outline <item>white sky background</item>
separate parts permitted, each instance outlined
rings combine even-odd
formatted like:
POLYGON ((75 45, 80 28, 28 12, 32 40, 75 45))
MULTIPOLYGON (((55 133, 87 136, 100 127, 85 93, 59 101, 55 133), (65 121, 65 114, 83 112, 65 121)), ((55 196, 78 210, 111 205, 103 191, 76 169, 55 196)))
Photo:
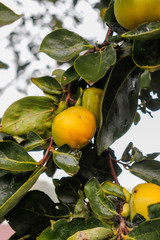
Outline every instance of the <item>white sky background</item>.
MULTIPOLYGON (((133 142, 134 146, 136 147, 145 154, 156 152, 160 152, 160 147, 159 140, 160 132, 159 121, 160 113, 156 112, 152 114, 155 118, 152 118, 148 115, 141 115, 141 119, 140 123, 136 126, 132 126, 128 132, 122 137, 114 143, 111 147, 115 152, 117 158, 120 158, 125 148, 129 142, 133 142)), ((99 17, 99 13, 92 10, 92 9, 86 1, 81 0, 76 9, 77 12, 84 17, 84 22, 75 29, 72 20, 68 17, 65 21, 65 25, 64 27, 79 34, 83 37, 93 41, 103 42, 106 34, 106 27, 102 27, 102 22, 99 17)), ((19 20, 14 23, 4 27, 0 28, 0 60, 5 62, 9 64, 10 68, 6 70, 0 70, 0 88, 4 86, 11 81, 14 77, 15 72, 13 64, 8 63, 13 61, 13 57, 11 54, 9 49, 7 49, 6 38, 13 29, 19 24, 19 20)), ((4 112, 10 104, 19 99, 23 97, 24 95, 16 90, 16 84, 23 84, 23 79, 21 79, 21 82, 14 81, 14 84, 7 89, 0 97, 1 102, 0 115, 1 118, 4 112)), ((16 6, 16 2, 13 0, 4 0, 0 1, 10 8, 18 14, 24 14, 30 16, 31 12, 40 11, 43 5, 40 6, 36 1, 30 0, 23 0, 24 9, 19 6, 16 6)), ((124 171, 119 178, 120 184, 130 189, 134 187, 137 184, 143 181, 135 177, 127 171, 124 171)), ((37 88, 33 83, 28 90, 28 95, 42 95, 42 91, 37 88)), ((44 54, 42 53, 38 53, 42 63, 46 61, 49 65, 53 66, 53 60, 44 54)), ((39 35, 39 39, 41 40, 51 31, 49 27, 48 30, 42 30, 39 32, 38 28, 33 30, 40 34, 39 35)), ((40 179, 40 181, 47 181, 47 184, 52 184, 50 179, 44 175, 40 179)), ((61 8, 67 7, 62 4, 57 10, 53 8, 53 12, 58 11, 60 16, 62 11, 61 8)), ((64 175, 63 171, 58 171, 54 177, 60 178, 64 175)), ((46 185, 42 186, 44 184, 41 184, 41 188, 48 193, 48 190, 46 190, 46 185)), ((39 67, 45 72, 45 75, 50 74, 52 72, 47 73, 43 68, 43 64, 39 67)), ((97 2, 96 0, 90 0, 91 4, 97 2)), ((37 67, 36 62, 32 67, 37 67)), ((25 60, 28 57, 26 51, 25 60)), ((66 2, 69 4, 69 0, 66 2)), ((30 76, 31 79, 33 76, 30 76)))

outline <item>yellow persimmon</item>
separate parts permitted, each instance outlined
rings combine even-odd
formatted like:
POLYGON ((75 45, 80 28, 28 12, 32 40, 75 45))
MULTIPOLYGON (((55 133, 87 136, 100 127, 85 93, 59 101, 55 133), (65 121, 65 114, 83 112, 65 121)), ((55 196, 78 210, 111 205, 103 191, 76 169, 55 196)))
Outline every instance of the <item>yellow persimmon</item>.
POLYGON ((57 146, 59 147, 65 144, 67 144, 73 149, 80 149, 82 148, 89 143, 89 141, 93 138, 96 128, 96 123, 94 115, 87 109, 81 106, 73 106, 63 111, 54 118, 52 126, 52 133, 53 139, 57 146))
POLYGON ((148 212, 148 206, 152 204, 159 203, 160 201, 160 186, 157 185, 152 183, 141 183, 143 184, 139 184, 133 188, 130 201, 130 213, 131 221, 137 213, 143 216, 145 217, 143 218, 149 219, 148 212))

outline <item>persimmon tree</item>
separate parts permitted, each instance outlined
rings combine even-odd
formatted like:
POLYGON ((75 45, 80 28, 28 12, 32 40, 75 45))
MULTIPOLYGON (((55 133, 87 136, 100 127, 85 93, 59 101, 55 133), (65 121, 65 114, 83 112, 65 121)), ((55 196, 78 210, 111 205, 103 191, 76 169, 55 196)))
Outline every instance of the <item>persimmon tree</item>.
MULTIPOLYGON (((125 134, 133 123, 137 125, 140 120, 139 112, 152 115, 152 111, 160 110, 160 89, 159 85, 160 71, 160 39, 160 22, 144 23, 133 30, 129 31, 120 26, 114 15, 114 1, 108 0, 101 3, 101 7, 106 9, 103 19, 108 28, 104 42, 94 44, 68 29, 60 28, 48 34, 43 40, 39 51, 60 62, 69 62, 68 70, 53 69, 52 75, 35 78, 31 77, 32 83, 42 90, 42 96, 27 96, 11 104, 2 117, 0 128, 1 133, 0 148, 0 219, 2 223, 6 219, 16 233, 9 240, 27 239, 48 240, 52 239, 59 240, 90 239, 94 240, 113 239, 123 239, 156 240, 160 238, 160 203, 152 204, 148 209, 149 219, 145 219, 142 215, 136 214, 132 220, 129 213, 129 205, 130 193, 119 182, 117 178, 124 169, 128 170, 134 175, 145 181, 160 185, 160 162, 156 159, 160 153, 150 153, 143 155, 141 151, 130 142, 119 160, 111 146, 115 141, 121 141, 120 137, 125 134), (52 124, 55 117, 67 108, 74 106, 82 106, 83 92, 90 87, 103 90, 99 106, 99 122, 92 140, 83 149, 72 149, 66 144, 58 148, 52 138, 52 124), (36 190, 30 190, 42 173, 53 180, 58 202, 54 202, 44 192, 36 190), (55 179, 54 175, 57 169, 63 169, 69 176, 55 179), (35 159, 30 155, 30 151, 43 151, 43 159, 35 159)), ((21 18, 0 2, 0 25, 3 26, 21 18)), ((95 102, 93 93, 90 102, 95 102)), ((0 68, 6 67, 2 62, 0 68)))

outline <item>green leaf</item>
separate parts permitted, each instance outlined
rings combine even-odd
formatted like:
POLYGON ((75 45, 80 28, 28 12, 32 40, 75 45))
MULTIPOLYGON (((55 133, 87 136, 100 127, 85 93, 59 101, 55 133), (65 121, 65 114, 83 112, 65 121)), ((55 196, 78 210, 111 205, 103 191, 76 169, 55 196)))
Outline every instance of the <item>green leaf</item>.
POLYGON ((45 53, 49 56, 53 58, 58 61, 68 61, 79 54, 80 52, 88 49, 92 47, 87 41, 77 34, 68 30, 64 29, 57 29, 46 36, 43 40, 40 47, 40 52, 44 52, 45 53))
POLYGON ((160 177, 159 179, 160 173, 160 162, 155 160, 142 160, 144 161, 134 163, 131 167, 130 165, 129 171, 136 176, 146 181, 146 182, 150 182, 154 183, 158 185, 160 185, 160 177))
POLYGON ((26 135, 31 131, 35 131, 35 132, 40 134, 41 135, 45 133, 46 131, 51 129, 52 121, 52 115, 55 107, 52 100, 49 98, 42 96, 28 96, 30 97, 25 97, 11 104, 5 112, 2 118, 1 125, 1 132, 4 132, 8 134, 17 136, 26 135))
MULTIPOLYGON (((107 180, 110 181, 114 180, 113 179, 112 175, 111 175, 109 163, 107 158, 105 157, 107 156, 100 156, 97 154, 97 150, 96 147, 91 144, 88 144, 86 147, 81 150, 82 152, 82 156, 79 163, 80 168, 77 174, 76 173, 76 177, 80 179, 81 182, 85 185, 88 180, 93 177, 97 178, 99 182, 103 182, 107 180)), ((119 176, 122 170, 121 169, 116 162, 113 162, 113 164, 116 174, 116 176, 119 176)))
POLYGON ((79 164, 78 166, 80 155, 81 157, 80 151, 76 152, 72 150, 67 146, 64 146, 55 151, 54 149, 53 152, 53 160, 57 166, 64 170, 67 173, 71 175, 75 175, 78 172, 79 168, 79 164))
POLYGON ((126 236, 126 239, 139 240, 156 240, 160 239, 160 227, 159 229, 160 223, 160 218, 156 218, 158 219, 149 220, 142 223, 136 227, 129 233, 128 238, 126 236))
POLYGON ((102 51, 101 50, 94 53, 92 53, 85 55, 80 56, 75 60, 74 65, 75 69, 80 76, 90 85, 91 85, 103 77, 111 66, 115 63, 116 59, 116 52, 112 45, 110 45, 107 47, 102 51))
POLYGON ((151 82, 150 86, 151 90, 155 93, 157 93, 157 94, 160 99, 160 86, 159 82, 160 76, 160 71, 154 71, 156 72, 152 72, 151 75, 151 82))
POLYGON ((113 30, 113 32, 122 33, 126 31, 117 21, 114 14, 114 1, 109 1, 111 2, 109 7, 106 12, 104 16, 104 21, 107 25, 107 26, 113 30))
MULTIPOLYGON (((53 240, 51 239, 58 240, 67 240, 71 238, 68 238, 72 236, 76 233, 80 231, 81 231, 82 235, 84 230, 85 236, 88 234, 87 238, 88 240, 88 236, 90 240, 95 240, 94 235, 94 234, 98 234, 97 237, 100 237, 101 234, 101 238, 96 238, 97 240, 104 239, 104 235, 108 237, 110 237, 113 235, 113 231, 110 226, 105 225, 97 219, 91 217, 87 221, 85 218, 81 218, 73 219, 73 220, 69 222, 66 220, 60 220, 54 223, 53 226, 54 227, 49 227, 44 231, 42 233, 37 239, 38 240, 53 240), (99 233, 101 232, 102 229, 103 233, 99 233), (90 230, 86 232, 85 230, 90 230), (106 230, 103 229, 105 228, 106 230)), ((76 239, 80 239, 81 234, 79 237, 80 238, 73 238, 76 239)))
POLYGON ((30 235, 35 236, 40 233, 46 228, 51 225, 50 224, 50 220, 53 219, 57 220, 60 216, 62 213, 62 216, 67 215, 68 217, 69 212, 67 211, 65 206, 65 211, 59 211, 59 205, 54 203, 45 193, 37 190, 32 190, 34 191, 29 191, 20 201, 5 217, 9 224, 12 228, 18 235, 22 237, 26 235, 30 235))
POLYGON ((0 3, 0 27, 5 26, 3 25, 7 25, 11 23, 12 23, 22 17, 24 15, 18 15, 15 13, 10 9, 4 5, 5 4, 0 3))
POLYGON ((81 236, 82 237, 84 238, 82 239, 98 240, 101 240, 106 239, 106 235, 108 238, 108 234, 111 233, 111 230, 104 227, 96 227, 92 229, 89 229, 81 231, 76 232, 76 233, 67 239, 68 240, 79 240, 81 236))
POLYGON ((148 40, 135 40, 133 46, 133 59, 136 65, 140 68, 148 70, 152 72, 157 70, 160 69, 160 54, 159 56, 160 48, 159 39, 154 39, 148 40))
POLYGON ((62 76, 62 77, 61 81, 62 85, 66 85, 73 81, 77 80, 79 77, 79 76, 75 70, 73 66, 72 66, 66 70, 62 76))
POLYGON ((76 204, 74 209, 73 218, 80 217, 88 218, 89 216, 89 212, 85 201, 85 197, 82 191, 80 190, 78 191, 79 197, 79 198, 76 204))
POLYGON ((45 140, 35 133, 36 132, 30 131, 27 136, 26 140, 21 143, 21 144, 23 147, 27 152, 30 151, 37 151, 46 149, 48 145, 45 140))
POLYGON ((158 98, 154 98, 156 99, 150 99, 148 102, 147 100, 146 107, 152 111, 158 111, 160 108, 160 99, 158 98))
POLYGON ((28 191, 34 184, 37 180, 41 173, 44 172, 45 168, 43 167, 38 167, 32 174, 28 173, 24 173, 13 175, 11 174, 7 174, 0 178, 0 218, 1 218, 7 214, 11 209, 15 207, 20 200, 28 191))
POLYGON ((145 70, 143 74, 141 76, 141 89, 144 88, 148 88, 150 85, 151 80, 150 79, 150 75, 149 71, 145 70))
POLYGON ((60 69, 56 69, 52 72, 52 76, 61 84, 61 80, 64 72, 66 71, 61 69, 60 69))
POLYGON ((91 178, 86 184, 84 188, 85 194, 89 201, 92 211, 97 215, 106 219, 110 219, 114 216, 118 214, 116 211, 116 205, 114 201, 105 195, 105 193, 101 187, 100 183, 98 182, 96 178, 91 178))
POLYGON ((101 184, 102 189, 106 195, 112 195, 120 198, 124 200, 125 200, 125 196, 123 192, 123 187, 119 185, 109 181, 106 181, 101 184))
POLYGON ((104 96, 102 102, 102 111, 103 121, 98 134, 97 143, 98 153, 100 154, 119 138, 127 132, 133 122, 134 118, 137 108, 138 96, 140 88, 140 69, 136 68, 131 58, 129 56, 119 60, 113 68, 110 74, 105 87, 104 92, 104 96))
POLYGON ((122 37, 131 39, 142 40, 140 39, 146 40, 151 39, 155 39, 159 38, 160 30, 160 22, 152 22, 150 23, 145 23, 139 26, 135 29, 127 32, 123 34, 122 33, 122 37))
POLYGON ((157 204, 152 204, 148 206, 148 215, 150 219, 159 218, 160 218, 160 203, 155 203, 157 204))
POLYGON ((61 86, 55 78, 48 76, 43 76, 45 77, 36 78, 32 78, 32 82, 36 85, 46 93, 51 94, 61 94, 62 92, 62 90, 61 86))
POLYGON ((60 201, 67 204, 72 204, 77 202, 79 198, 78 190, 80 189, 80 185, 81 185, 80 181, 74 177, 64 177, 59 180, 57 179, 53 179, 53 182, 55 186, 55 191, 59 200, 60 201))
MULTIPOLYGON (((9 67, 7 64, 1 61, 0 62, 0 69, 8 69, 9 67)), ((1 4, 1 3, 0 2, 0 4, 1 4)))
POLYGON ((0 142, 0 169, 2 169, 12 171, 31 171, 35 169, 38 164, 24 149, 24 148, 17 144, 18 143, 7 141, 3 142, 0 142))

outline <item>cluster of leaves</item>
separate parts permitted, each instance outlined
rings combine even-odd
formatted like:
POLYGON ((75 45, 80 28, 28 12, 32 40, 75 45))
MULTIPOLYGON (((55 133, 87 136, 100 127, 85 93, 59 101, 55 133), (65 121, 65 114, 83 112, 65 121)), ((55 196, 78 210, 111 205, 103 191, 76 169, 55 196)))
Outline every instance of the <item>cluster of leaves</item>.
MULTIPOLYGON (((113 6, 113 1, 108 1, 107 9, 104 19, 109 28, 105 41, 101 44, 91 45, 87 40, 75 33, 63 28, 55 30, 46 36, 41 43, 40 50, 57 61, 70 62, 70 67, 66 70, 58 69, 54 70, 52 76, 42 76, 38 78, 33 78, 32 82, 42 90, 44 96, 31 96, 23 98, 15 102, 7 109, 2 118, 1 124, 0 159, 0 217, 1 223, 5 218, 16 233, 9 240, 27 239, 31 240, 52 239, 62 240, 85 239, 99 240, 108 239, 153 239, 157 240, 160 236, 159 226, 160 222, 159 204, 155 204, 148 209, 150 220, 146 220, 140 216, 136 217, 131 223, 129 216, 123 217, 121 213, 124 205, 127 201, 123 187, 118 184, 117 176, 121 173, 123 167, 143 180, 160 185, 159 175, 160 171, 160 162, 155 160, 159 153, 144 155, 130 143, 125 150, 121 159, 117 161, 114 151, 110 148, 111 144, 117 140, 128 131, 133 122, 137 123, 137 109, 145 112, 159 109, 159 87, 158 83, 160 74, 159 65, 159 35, 160 23, 146 23, 134 30, 128 32, 119 25, 114 17, 113 6), (67 107, 77 104, 81 104, 82 91, 91 85, 104 90, 100 108, 101 112, 101 123, 95 134, 93 141, 81 150, 70 149, 66 144, 58 149, 51 137, 51 129, 53 118, 67 107), (52 179, 59 202, 55 203, 44 193, 37 190, 29 191, 40 176, 44 172, 52 179), (38 162, 30 156, 29 151, 44 151, 44 158, 38 162), (60 179, 54 179, 54 173, 59 167, 69 175, 60 179), (157 98, 153 98, 153 93, 157 94, 157 98)), ((8 13, 7 21, 2 25, 10 23, 19 18, 11 10, 0 4, 8 13)))

